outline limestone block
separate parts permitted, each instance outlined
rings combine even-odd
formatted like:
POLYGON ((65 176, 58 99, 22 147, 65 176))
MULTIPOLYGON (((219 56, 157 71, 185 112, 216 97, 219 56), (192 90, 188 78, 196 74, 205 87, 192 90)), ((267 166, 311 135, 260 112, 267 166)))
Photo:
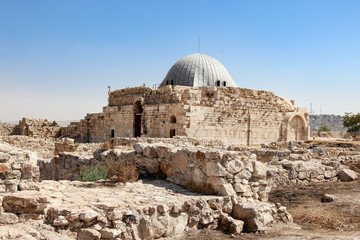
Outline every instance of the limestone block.
POLYGON ((68 225, 69 223, 65 216, 59 216, 55 219, 54 220, 54 221, 52 225, 56 227, 63 227, 68 225))
POLYGON ((89 222, 93 220, 99 216, 99 213, 96 212, 92 210, 87 210, 89 211, 85 211, 81 213, 80 212, 79 219, 85 222, 89 222))
POLYGON ((236 193, 233 188, 232 184, 228 183, 224 183, 219 186, 218 194, 222 196, 236 195, 236 193))
POLYGON ((8 153, 0 152, 0 163, 3 163, 9 161, 10 157, 11 157, 8 153))
POLYGON ((19 222, 19 219, 17 215, 12 213, 0 212, 0 224, 11 224, 19 222))
POLYGON ((232 214, 235 219, 239 219, 245 222, 246 231, 252 232, 260 230, 263 230, 266 226, 274 221, 272 214, 277 211, 273 205, 269 203, 265 202, 247 202, 245 203, 235 203, 232 214))
POLYGON ((234 160, 232 160, 225 163, 225 167, 228 172, 232 174, 236 174, 242 170, 244 169, 244 165, 242 161, 238 159, 234 160))
POLYGON ((253 175, 252 173, 253 178, 265 179, 267 174, 267 166, 261 162, 257 161, 254 161, 252 162, 253 166, 253 175))
POLYGON ((187 225, 188 221, 188 215, 185 213, 181 213, 178 217, 169 219, 168 230, 168 234, 169 236, 174 235, 172 236, 178 235, 183 233, 187 225))
POLYGON ((353 181, 357 179, 358 177, 356 172, 352 170, 348 169, 343 169, 345 170, 340 170, 338 174, 338 176, 341 182, 342 181, 346 182, 350 181, 353 181))
POLYGON ((25 180, 21 180, 18 186, 20 191, 29 190, 34 190, 39 191, 39 187, 37 186, 35 182, 25 180))
POLYGON ((109 228, 106 227, 104 228, 99 231, 101 235, 101 238, 104 239, 113 239, 117 237, 121 234, 121 230, 117 229, 109 228))
MULTIPOLYGON (((166 228, 161 221, 158 221, 156 217, 154 217, 151 219, 152 229, 153 227, 154 238, 156 239, 164 236, 166 232, 166 228)), ((163 217, 163 222, 168 222, 167 217, 163 217)))
POLYGON ((234 176, 240 179, 244 179, 248 180, 251 179, 252 176, 251 172, 245 169, 243 170, 234 176))
POLYGON ((222 213, 220 217, 221 219, 219 226, 219 230, 220 230, 227 233, 234 234, 240 234, 242 231, 244 226, 244 222, 242 220, 238 220, 233 218, 230 216, 222 213))
POLYGON ((152 226, 151 218, 148 216, 144 216, 140 221, 139 228, 138 226, 140 236, 142 240, 150 240, 154 239, 154 232, 152 226))
POLYGON ((87 228, 80 228, 77 234, 77 240, 100 240, 101 236, 101 234, 97 231, 95 229, 87 228))
POLYGON ((226 176, 227 172, 223 166, 218 162, 207 162, 206 165, 206 175, 210 177, 215 177, 226 176))
MULTIPOLYGON (((30 197, 11 195, 9 196, 4 196, 3 201, 3 205, 2 205, 5 211, 15 213, 35 213, 44 214, 44 210, 47 206, 47 199, 43 197, 30 197)), ((34 191, 34 195, 38 194, 34 191)))

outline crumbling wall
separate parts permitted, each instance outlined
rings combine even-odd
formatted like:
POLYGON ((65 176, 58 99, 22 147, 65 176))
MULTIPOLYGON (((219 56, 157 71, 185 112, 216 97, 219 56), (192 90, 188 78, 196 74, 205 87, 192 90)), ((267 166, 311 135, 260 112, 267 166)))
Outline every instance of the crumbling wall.
POLYGON ((0 123, 0 136, 6 136, 14 134, 16 131, 16 125, 9 124, 5 123, 0 123))
POLYGON ((19 190, 39 190, 35 183, 39 181, 39 167, 36 165, 37 157, 36 153, 13 147, 7 144, 0 144, 0 192, 15 192, 19 190))
POLYGON ((60 132, 61 127, 55 121, 51 122, 50 122, 46 119, 26 118, 22 118, 24 119, 20 120, 18 125, 19 131, 19 135, 23 135, 36 138, 44 138, 59 137, 61 133, 60 132))

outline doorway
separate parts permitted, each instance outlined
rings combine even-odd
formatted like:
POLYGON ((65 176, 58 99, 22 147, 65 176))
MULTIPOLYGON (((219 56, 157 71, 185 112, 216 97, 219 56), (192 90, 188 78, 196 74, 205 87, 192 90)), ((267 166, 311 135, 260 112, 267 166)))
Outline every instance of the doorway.
POLYGON ((170 138, 173 138, 176 134, 176 133, 175 129, 170 129, 170 138))
POLYGON ((142 114, 136 114, 135 116, 134 131, 134 137, 141 137, 141 124, 142 114))

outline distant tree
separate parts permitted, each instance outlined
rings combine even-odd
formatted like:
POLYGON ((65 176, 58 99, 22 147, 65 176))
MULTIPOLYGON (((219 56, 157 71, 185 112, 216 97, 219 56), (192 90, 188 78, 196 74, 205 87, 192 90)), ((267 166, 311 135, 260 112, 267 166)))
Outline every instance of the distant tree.
POLYGON ((356 132, 360 131, 360 113, 356 114, 350 113, 345 113, 345 115, 343 119, 343 123, 344 127, 348 128, 347 132, 356 132))
POLYGON ((318 132, 322 132, 320 131, 326 132, 330 132, 330 128, 327 126, 320 126, 318 130, 318 132))

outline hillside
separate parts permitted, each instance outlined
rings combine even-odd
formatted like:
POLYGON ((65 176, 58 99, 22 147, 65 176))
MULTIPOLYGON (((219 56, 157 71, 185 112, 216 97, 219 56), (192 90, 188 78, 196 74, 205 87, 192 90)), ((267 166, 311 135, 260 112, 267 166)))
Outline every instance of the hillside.
POLYGON ((310 125, 311 129, 311 131, 317 131, 321 126, 325 126, 329 127, 331 131, 346 132, 346 128, 343 127, 343 116, 330 114, 322 114, 318 115, 310 115, 309 118, 310 125))

